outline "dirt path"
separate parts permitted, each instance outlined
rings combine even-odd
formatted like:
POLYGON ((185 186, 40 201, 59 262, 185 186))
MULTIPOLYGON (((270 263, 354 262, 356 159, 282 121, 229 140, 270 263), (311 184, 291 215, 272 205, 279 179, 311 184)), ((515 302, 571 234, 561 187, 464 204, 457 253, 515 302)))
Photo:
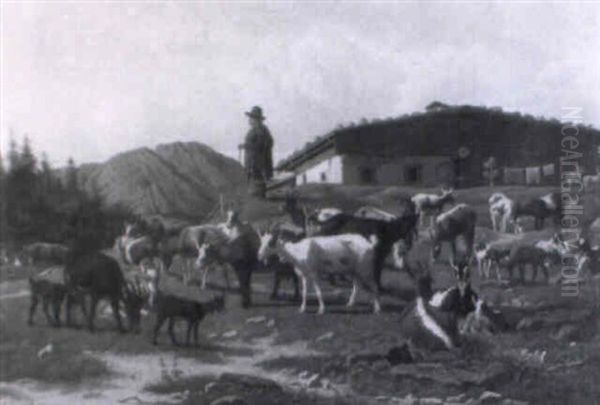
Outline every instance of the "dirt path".
MULTIPOLYGON (((0 383, 0 395, 9 400, 7 403, 42 403, 46 404, 83 403, 89 404, 124 403, 180 403, 186 396, 185 391, 161 395, 145 390, 148 386, 164 382, 171 377, 180 380, 191 377, 204 377, 215 380, 223 373, 235 373, 274 381, 285 389, 293 391, 306 388, 296 374, 283 371, 269 371, 259 366, 260 363, 284 356, 316 356, 321 353, 308 348, 308 342, 298 341, 287 344, 274 344, 278 334, 275 328, 270 336, 254 339, 248 344, 233 340, 226 346, 234 352, 242 352, 248 355, 227 355, 219 354, 220 362, 209 362, 184 356, 180 353, 171 351, 153 354, 128 355, 90 351, 84 353, 105 362, 111 373, 111 377, 94 386, 75 389, 58 388, 30 380, 23 380, 12 383, 0 383)), ((311 391, 321 396, 328 397, 347 391, 344 387, 331 387, 326 388, 315 388, 311 391)))
MULTIPOLYGON (((0 395, 3 404, 22 403, 62 404, 67 403, 101 404, 112 403, 181 403, 185 398, 185 392, 162 394, 149 391, 146 387, 171 380, 178 381, 188 378, 204 377, 209 381, 216 381, 222 373, 233 373, 270 380, 278 384, 287 391, 295 391, 307 388, 296 372, 264 369, 259 364, 282 357, 317 356, 323 354, 309 348, 309 342, 304 340, 275 344, 279 333, 274 320, 270 320, 263 316, 261 322, 253 325, 251 318, 238 327, 239 332, 248 327, 257 331, 257 337, 249 339, 241 335, 231 336, 212 334, 207 338, 209 346, 215 345, 219 348, 216 354, 211 348, 173 350, 169 345, 167 351, 137 354, 128 354, 90 350, 84 351, 83 355, 102 361, 107 367, 110 373, 110 377, 94 382, 93 386, 85 384, 77 387, 58 385, 53 385, 29 379, 24 379, 9 383, 0 382, 0 395), (199 356, 190 358, 190 351, 199 356)), ((26 280, 0 282, 0 303, 10 300, 29 296, 26 280)), ((319 388, 310 389, 315 394, 326 398, 346 391, 346 387, 335 387, 331 385, 327 389, 319 388)))
POLYGON ((19 280, 17 281, 8 281, 0 282, 0 300, 4 300, 8 299, 19 298, 29 296, 29 292, 27 282, 26 280, 19 280))

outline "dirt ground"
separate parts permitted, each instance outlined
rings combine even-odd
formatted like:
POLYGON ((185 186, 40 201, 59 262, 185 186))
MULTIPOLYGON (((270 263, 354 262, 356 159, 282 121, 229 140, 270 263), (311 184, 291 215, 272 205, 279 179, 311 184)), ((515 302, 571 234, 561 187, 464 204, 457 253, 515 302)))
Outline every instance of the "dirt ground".
MULTIPOLYGON (((345 308, 350 289, 344 286, 325 286, 327 308, 324 315, 316 315, 316 299, 311 295, 307 314, 298 314, 298 303, 291 300, 291 285, 285 285, 286 298, 277 301, 269 300, 272 276, 264 273, 255 275, 253 282, 253 308, 241 309, 238 295, 228 292, 226 311, 208 316, 201 325, 200 344, 196 347, 173 347, 163 329, 157 346, 151 345, 152 313, 144 317, 142 335, 118 334, 108 308, 103 310, 98 322, 99 331, 93 334, 82 328, 55 328, 48 326, 42 313, 38 312, 35 326, 27 326, 26 319, 29 303, 26 276, 41 268, 3 268, 0 274, 0 402, 54 404, 74 403, 97 404, 409 404, 600 404, 600 315, 594 280, 584 281, 577 297, 562 297, 559 285, 539 281, 522 286, 482 279, 473 270, 473 287, 494 307, 502 311, 510 326, 508 331, 491 336, 475 335, 465 337, 460 348, 450 352, 422 353, 411 362, 399 363, 387 355, 392 348, 403 348, 406 341, 399 326, 399 314, 414 298, 414 284, 403 274, 387 270, 384 275, 384 284, 392 290, 383 300, 383 313, 374 315, 366 294, 359 293, 356 308, 345 308)), ((446 262, 433 266, 434 288, 449 286, 453 278, 446 262)), ((422 238, 411 254, 411 260, 426 260, 429 248, 428 241, 422 238)), ((223 283, 222 275, 215 272, 210 275, 208 294, 223 283)), ((552 230, 529 234, 525 237, 535 239, 551 236, 552 230)), ((479 228, 478 235, 487 239, 496 237, 487 229, 479 228)), ((189 294, 198 294, 199 286, 184 287, 189 294)), ((176 329, 183 340, 184 326, 182 322, 176 329)))

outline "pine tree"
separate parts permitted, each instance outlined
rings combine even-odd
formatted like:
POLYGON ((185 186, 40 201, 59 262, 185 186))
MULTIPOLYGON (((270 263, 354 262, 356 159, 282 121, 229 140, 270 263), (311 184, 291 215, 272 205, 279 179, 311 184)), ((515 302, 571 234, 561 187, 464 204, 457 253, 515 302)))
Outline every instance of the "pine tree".
POLYGON ((52 195, 54 191, 54 181, 51 167, 46 153, 42 153, 41 164, 40 162, 41 170, 40 177, 41 183, 41 192, 47 195, 52 195))
POLYGON ((6 174, 3 161, 2 155, 0 152, 0 240, 5 242, 7 237, 6 232, 6 201, 7 197, 6 192, 6 174))
POLYGON ((0 151, 0 179, 4 178, 5 173, 3 160, 1 150, 0 151))
POLYGON ((21 146, 21 151, 17 152, 17 146, 15 142, 11 140, 9 158, 11 166, 5 182, 6 200, 6 222, 12 237, 21 242, 32 237, 32 233, 36 228, 36 217, 40 215, 38 192, 39 186, 36 167, 37 163, 30 144, 29 139, 25 137, 21 146))
POLYGON ((9 170, 13 171, 17 169, 20 163, 20 155, 18 151, 18 146, 15 140, 11 137, 9 145, 9 152, 8 156, 9 170))
POLYGON ((26 135, 24 138, 20 156, 20 160, 19 164, 26 172, 35 174, 37 170, 37 160, 32 150, 28 136, 26 135))
POLYGON ((67 161, 66 178, 66 190, 70 197, 75 197, 78 193, 78 171, 74 160, 71 156, 67 161))

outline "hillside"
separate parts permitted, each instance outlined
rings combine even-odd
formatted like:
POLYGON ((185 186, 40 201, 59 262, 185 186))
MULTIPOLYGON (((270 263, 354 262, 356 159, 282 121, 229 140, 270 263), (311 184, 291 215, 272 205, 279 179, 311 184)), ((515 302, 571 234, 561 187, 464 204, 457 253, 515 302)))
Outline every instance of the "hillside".
POLYGON ((84 190, 90 193, 99 193, 108 205, 120 204, 141 215, 153 215, 158 214, 168 217, 197 219, 204 216, 216 206, 220 194, 229 195, 237 194, 244 184, 243 169, 238 162, 216 152, 207 146, 196 142, 176 143, 158 145, 156 149, 142 148, 121 153, 103 163, 82 165, 79 169, 79 183, 84 190))

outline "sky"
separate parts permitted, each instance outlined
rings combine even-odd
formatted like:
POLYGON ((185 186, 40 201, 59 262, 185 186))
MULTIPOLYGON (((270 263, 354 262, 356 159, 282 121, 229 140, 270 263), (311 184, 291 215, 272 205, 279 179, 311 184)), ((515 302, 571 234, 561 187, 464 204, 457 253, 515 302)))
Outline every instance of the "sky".
POLYGON ((217 2, 1 2, 1 55, 0 142, 4 155, 11 136, 18 140, 27 133, 36 152, 45 151, 54 165, 63 165, 70 155, 79 163, 101 161, 128 149, 179 141, 200 141, 234 158, 249 126, 243 113, 255 105, 262 106, 275 141, 275 161, 339 125, 366 119, 391 117, 422 110, 430 101, 500 107, 505 110, 561 119, 566 107, 582 108, 583 123, 600 128, 600 3, 502 2, 217 2))

